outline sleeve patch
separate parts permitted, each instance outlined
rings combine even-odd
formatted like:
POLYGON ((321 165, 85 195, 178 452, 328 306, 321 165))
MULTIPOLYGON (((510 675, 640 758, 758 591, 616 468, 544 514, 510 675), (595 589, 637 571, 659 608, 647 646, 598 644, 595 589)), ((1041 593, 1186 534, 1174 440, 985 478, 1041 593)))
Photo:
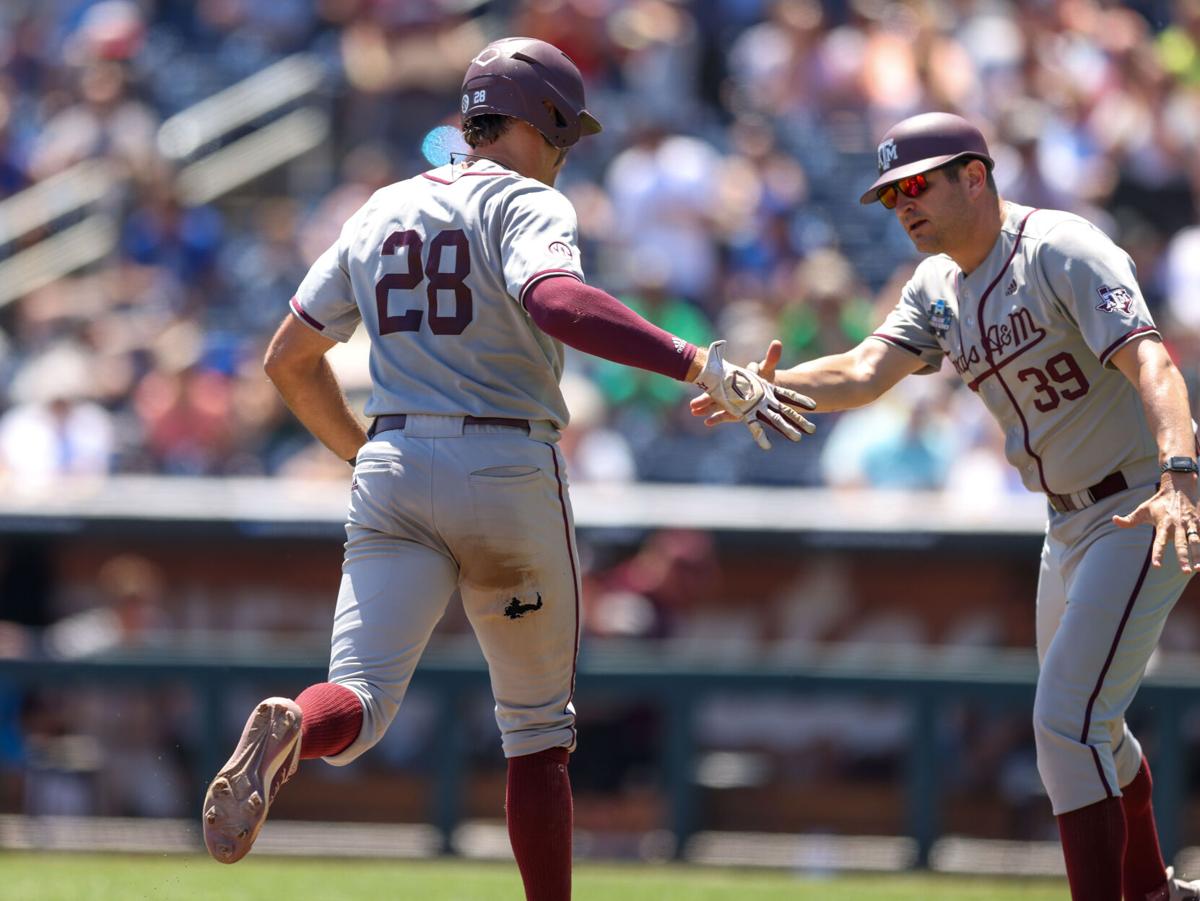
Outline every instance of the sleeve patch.
POLYGON ((1096 307, 1096 310, 1107 313, 1126 315, 1131 314, 1134 301, 1130 292, 1124 286, 1110 287, 1106 285, 1102 285, 1096 289, 1101 301, 1096 307))

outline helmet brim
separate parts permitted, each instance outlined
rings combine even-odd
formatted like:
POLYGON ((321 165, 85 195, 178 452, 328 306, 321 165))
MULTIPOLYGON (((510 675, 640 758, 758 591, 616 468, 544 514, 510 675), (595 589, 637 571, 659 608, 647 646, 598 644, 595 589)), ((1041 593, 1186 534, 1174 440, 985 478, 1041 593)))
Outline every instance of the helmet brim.
POLYGON ((581 110, 579 114, 581 129, 581 135, 593 135, 602 132, 603 128, 602 123, 586 110, 581 110))

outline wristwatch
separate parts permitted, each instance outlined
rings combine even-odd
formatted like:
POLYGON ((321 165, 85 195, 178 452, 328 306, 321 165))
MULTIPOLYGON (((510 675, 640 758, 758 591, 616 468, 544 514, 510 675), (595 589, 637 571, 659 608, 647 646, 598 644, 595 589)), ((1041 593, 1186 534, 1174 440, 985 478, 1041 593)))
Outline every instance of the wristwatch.
POLYGON ((1174 456, 1167 459, 1160 467, 1160 472, 1164 473, 1168 472, 1179 473, 1197 474, 1200 470, 1196 459, 1184 456, 1174 456))

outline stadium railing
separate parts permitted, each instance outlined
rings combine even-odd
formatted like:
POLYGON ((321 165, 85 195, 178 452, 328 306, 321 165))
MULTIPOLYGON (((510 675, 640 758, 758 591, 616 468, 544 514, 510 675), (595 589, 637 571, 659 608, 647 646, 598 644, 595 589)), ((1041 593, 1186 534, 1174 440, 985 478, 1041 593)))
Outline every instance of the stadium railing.
MULTIPOLYGON (((167 119, 158 130, 157 143, 163 158, 177 166, 176 185, 181 200, 188 205, 206 204, 277 168, 282 167, 325 143, 331 132, 330 116, 316 96, 328 79, 324 65, 312 54, 298 53, 275 64, 167 119)), ((101 158, 84 160, 0 201, 0 307, 63 277, 103 260, 116 249, 120 230, 114 211, 130 180, 121 167, 101 158)))

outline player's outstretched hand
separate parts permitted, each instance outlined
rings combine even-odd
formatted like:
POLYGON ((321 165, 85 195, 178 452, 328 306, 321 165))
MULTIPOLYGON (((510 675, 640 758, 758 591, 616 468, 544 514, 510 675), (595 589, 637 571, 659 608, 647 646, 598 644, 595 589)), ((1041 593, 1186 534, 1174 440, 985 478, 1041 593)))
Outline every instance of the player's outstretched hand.
POLYGON ((764 429, 765 424, 793 442, 815 431, 815 426, 802 415, 800 409, 811 410, 816 406, 811 399, 794 391, 776 386, 772 382, 782 350, 780 342, 772 341, 761 364, 753 363, 745 368, 728 363, 724 358, 724 340, 710 344, 705 366, 694 382, 707 392, 691 402, 692 415, 710 415, 705 424, 712 425, 725 421, 745 422, 758 446, 766 451, 772 447, 764 429))
MULTIPOLYGON (((722 409, 708 393, 704 392, 691 400, 690 411, 693 416, 706 416, 705 425, 711 427, 722 423, 739 421, 738 417, 722 409)), ((761 376, 768 381, 774 382, 775 372, 782 353, 782 343, 777 339, 771 341, 762 361, 748 364, 747 369, 761 376)))
POLYGON ((1153 566, 1160 568, 1167 543, 1172 538, 1182 572, 1190 572, 1200 567, 1200 520, 1194 499, 1187 492, 1176 486, 1171 478, 1165 478, 1156 494, 1125 516, 1115 515, 1112 522, 1119 527, 1129 528, 1144 524, 1154 526, 1155 536, 1151 561, 1153 566))

